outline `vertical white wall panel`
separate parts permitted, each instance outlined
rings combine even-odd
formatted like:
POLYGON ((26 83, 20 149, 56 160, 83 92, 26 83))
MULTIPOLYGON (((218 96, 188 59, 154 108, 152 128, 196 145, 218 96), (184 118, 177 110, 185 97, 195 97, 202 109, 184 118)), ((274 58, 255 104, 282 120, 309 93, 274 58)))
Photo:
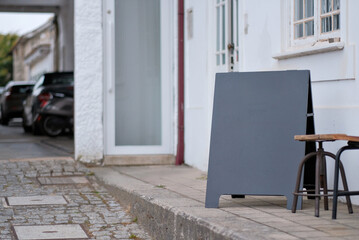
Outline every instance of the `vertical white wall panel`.
POLYGON ((103 42, 102 15, 102 0, 96 0, 90 1, 84 0, 75 0, 75 158, 83 162, 90 163, 99 163, 103 156, 103 123, 102 119, 103 115, 103 42))
POLYGON ((209 149, 210 120, 209 113, 209 87, 211 82, 211 78, 208 63, 209 55, 212 53, 208 51, 210 39, 210 35, 208 32, 209 25, 208 10, 211 1, 186 0, 185 3, 185 163, 203 170, 207 170, 208 163, 209 149))

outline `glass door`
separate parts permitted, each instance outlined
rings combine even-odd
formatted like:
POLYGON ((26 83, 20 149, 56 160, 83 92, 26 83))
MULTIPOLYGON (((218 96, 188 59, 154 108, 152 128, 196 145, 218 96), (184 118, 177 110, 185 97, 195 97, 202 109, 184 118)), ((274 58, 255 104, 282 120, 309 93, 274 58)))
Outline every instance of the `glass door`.
POLYGON ((170 56, 168 43, 163 44, 169 36, 170 21, 164 18, 169 16, 163 13, 169 5, 162 0, 107 0, 105 6, 105 50, 105 77, 106 81, 105 98, 105 124, 105 141, 106 155, 124 155, 133 154, 137 155, 150 154, 172 154, 171 145, 171 97, 170 56))
POLYGON ((215 0, 216 29, 216 72, 239 71, 239 61, 240 57, 239 46, 239 0, 215 0))

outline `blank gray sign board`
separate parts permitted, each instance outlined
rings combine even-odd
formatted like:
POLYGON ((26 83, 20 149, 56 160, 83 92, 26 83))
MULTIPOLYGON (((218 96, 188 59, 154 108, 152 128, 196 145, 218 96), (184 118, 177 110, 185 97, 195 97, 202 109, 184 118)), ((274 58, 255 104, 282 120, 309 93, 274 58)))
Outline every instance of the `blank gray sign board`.
POLYGON ((220 195, 283 195, 287 197, 287 208, 291 209, 294 188, 299 161, 305 154, 305 143, 294 141, 294 135, 306 134, 308 104, 311 105, 310 82, 310 71, 249 72, 218 73, 216 76, 209 161, 206 200, 205 206, 209 208, 218 207, 220 195))

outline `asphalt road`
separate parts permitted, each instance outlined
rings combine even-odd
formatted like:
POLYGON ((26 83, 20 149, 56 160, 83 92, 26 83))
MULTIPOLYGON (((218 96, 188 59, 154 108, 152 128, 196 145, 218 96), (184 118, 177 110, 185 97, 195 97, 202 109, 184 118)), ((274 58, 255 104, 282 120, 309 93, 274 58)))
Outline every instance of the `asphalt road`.
POLYGON ((0 125, 0 160, 15 159, 33 158, 54 157, 59 157, 68 156, 72 157, 74 153, 74 145, 73 136, 65 135, 54 138, 52 138, 45 136, 35 136, 30 133, 25 133, 22 128, 21 123, 21 119, 15 119, 10 122, 8 126, 0 125))

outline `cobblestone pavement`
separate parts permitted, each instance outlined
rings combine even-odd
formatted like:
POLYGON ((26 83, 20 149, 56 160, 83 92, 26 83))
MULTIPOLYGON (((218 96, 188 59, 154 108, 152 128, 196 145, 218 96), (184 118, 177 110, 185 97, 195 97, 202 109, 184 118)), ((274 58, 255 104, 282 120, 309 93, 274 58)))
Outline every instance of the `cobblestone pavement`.
POLYGON ((0 161, 0 196, 1 200, 0 209, 0 239, 4 240, 9 239, 16 239, 13 226, 22 225, 20 226, 47 225, 80 224, 90 239, 151 239, 137 223, 137 219, 128 215, 126 209, 120 206, 118 202, 105 188, 98 184, 92 172, 82 165, 70 159, 65 159, 49 160, 8 160, 0 161), (64 205, 43 205, 9 206, 7 197, 18 197, 37 196, 39 195, 44 196, 49 195, 63 196, 68 203, 64 205), (87 178, 90 183, 82 184, 43 185, 38 181, 38 177, 65 176, 77 176, 78 174, 87 178))

